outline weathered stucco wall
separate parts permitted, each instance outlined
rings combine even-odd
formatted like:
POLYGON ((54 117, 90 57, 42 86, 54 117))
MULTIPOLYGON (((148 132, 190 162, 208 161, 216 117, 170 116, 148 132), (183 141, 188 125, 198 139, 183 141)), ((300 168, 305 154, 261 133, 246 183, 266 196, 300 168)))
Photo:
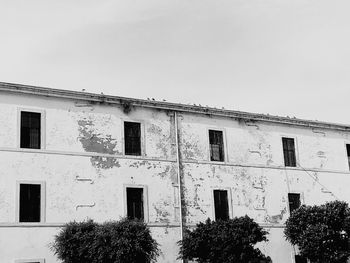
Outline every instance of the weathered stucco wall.
MULTIPOLYGON (((176 242, 180 239, 178 178, 175 118, 173 112, 125 105, 112 105, 35 96, 1 93, 0 98, 0 188, 0 248, 1 262, 11 262, 20 258, 46 258, 47 262, 58 262, 48 246, 62 224, 69 221, 90 218, 100 222, 119 219, 125 215, 125 205, 124 186, 129 185, 142 185, 147 187, 148 199, 148 221, 153 234, 161 245, 162 253, 158 262, 176 262, 177 252, 176 242), (16 223, 16 181, 45 181, 46 187, 45 223, 27 225, 16 223), (31 109, 43 111, 44 117, 45 144, 43 150, 26 150, 18 148, 18 113, 20 109, 31 109), (125 156, 123 152, 123 121, 141 121, 142 139, 142 156, 125 156), (11 242, 6 239, 12 235, 11 242)), ((350 143, 349 133, 326 130, 316 130, 287 125, 255 122, 187 113, 180 113, 178 117, 182 184, 183 191, 182 198, 184 223, 189 227, 208 218, 214 218, 213 201, 213 189, 229 189, 231 217, 249 215, 269 230, 269 243, 258 245, 277 262, 292 262, 292 248, 283 238, 283 224, 289 215, 287 192, 300 192, 304 204, 318 204, 337 198, 350 202, 347 186, 350 182, 350 175, 347 161, 345 143, 350 143), (225 149, 225 163, 210 162, 208 129, 219 129, 224 131, 225 149), (295 137, 298 167, 294 168, 284 167, 281 137, 295 137)))
POLYGON ((105 105, 78 105, 73 101, 0 94, 0 120, 2 124, 0 140, 0 211, 0 243, 6 243, 6 236, 12 235, 11 240, 17 240, 10 250, 6 244, 0 247, 1 261, 10 262, 20 258, 46 258, 48 262, 56 262, 55 258, 47 248, 57 230, 54 226, 73 220, 82 220, 90 218, 100 222, 108 220, 117 220, 125 216, 125 185, 142 185, 147 187, 148 199, 148 221, 155 236, 162 247, 161 262, 176 262, 177 251, 174 247, 180 236, 178 225, 179 224, 178 209, 174 207, 175 199, 178 199, 177 186, 176 155, 174 127, 174 118, 165 111, 141 110, 133 110, 127 114, 123 113, 125 108, 105 105), (44 181, 46 185, 46 194, 45 223, 23 228, 16 224, 16 181, 44 181), (18 148, 18 109, 41 110, 45 116, 45 145, 43 150, 22 150, 18 148), (128 121, 142 121, 142 157, 123 156, 123 120, 128 121))
POLYGON ((268 243, 259 245, 265 252, 271 256, 274 262, 293 262, 292 247, 285 240, 283 236, 283 225, 289 216, 288 193, 300 193, 303 204, 321 204, 327 201, 338 199, 350 202, 350 197, 346 185, 350 183, 350 176, 345 144, 349 142, 349 134, 327 130, 317 130, 272 124, 260 123, 251 123, 237 120, 214 118, 182 114, 180 130, 183 168, 184 208, 187 225, 203 221, 208 217, 214 219, 214 206, 213 189, 229 189, 231 217, 242 216, 247 214, 270 231, 268 243), (208 129, 218 129, 224 131, 225 151, 225 163, 210 162, 208 129), (296 146, 297 167, 284 167, 282 143, 281 137, 290 137, 295 138, 296 146))

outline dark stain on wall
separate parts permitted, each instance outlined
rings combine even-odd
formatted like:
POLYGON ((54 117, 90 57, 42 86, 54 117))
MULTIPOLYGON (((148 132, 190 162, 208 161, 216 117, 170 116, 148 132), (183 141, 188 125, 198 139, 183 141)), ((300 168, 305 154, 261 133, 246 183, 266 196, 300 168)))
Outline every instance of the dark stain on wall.
MULTIPOLYGON (((187 219, 190 215, 188 209, 188 204, 189 206, 188 199, 188 195, 187 191, 188 191, 185 185, 185 181, 183 176, 180 177, 181 185, 182 186, 181 188, 182 190, 180 194, 181 198, 181 204, 182 210, 181 208, 182 214, 182 221, 184 225, 184 227, 186 227, 185 225, 187 221, 187 219)), ((180 171, 183 171, 183 169, 181 165, 180 166, 180 171)))
POLYGON ((274 224, 280 223, 280 222, 283 218, 284 214, 288 213, 287 212, 286 208, 283 209, 283 211, 282 209, 280 214, 271 216, 267 215, 266 217, 266 221, 270 223, 276 223, 274 224))
POLYGON ((202 208, 201 204, 198 202, 202 201, 199 196, 198 191, 198 190, 201 186, 201 184, 196 184, 194 185, 195 187, 195 193, 193 202, 194 206, 195 209, 200 211, 202 214, 206 214, 206 213, 202 208))
POLYGON ((111 157, 106 157, 96 156, 92 156, 90 160, 93 166, 97 168, 108 169, 115 167, 119 168, 120 166, 120 164, 117 158, 111 157))
MULTIPOLYGON (((112 139, 111 135, 101 136, 101 134, 96 131, 93 121, 88 119, 81 119, 83 120, 78 120, 79 134, 78 138, 86 152, 91 152, 105 154, 109 154, 113 155, 117 153, 115 150, 117 143, 115 139, 112 139)), ((92 156, 90 159, 92 165, 97 168, 108 169, 115 167, 121 167, 116 157, 112 157, 92 156)))
POLYGON ((109 135, 102 137, 100 133, 96 133, 94 126, 93 121, 89 120, 80 120, 78 121, 79 129, 79 134, 80 132, 79 138, 78 138, 86 152, 93 152, 107 154, 114 154, 116 153, 115 148, 117 144, 116 140, 111 138, 111 135, 109 135))
POLYGON ((131 102, 129 101, 120 99, 120 103, 124 113, 127 114, 129 114, 133 108, 133 106, 131 102))

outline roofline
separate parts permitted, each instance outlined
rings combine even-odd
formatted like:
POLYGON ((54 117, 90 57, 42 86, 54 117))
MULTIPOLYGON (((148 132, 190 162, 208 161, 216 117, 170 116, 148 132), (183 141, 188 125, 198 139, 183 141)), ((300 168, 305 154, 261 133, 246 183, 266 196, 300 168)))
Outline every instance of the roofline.
POLYGON ((0 82, 0 92, 5 92, 25 94, 50 97, 71 99, 95 102, 115 104, 123 104, 127 103, 135 106, 159 109, 181 112, 187 112, 191 113, 233 118, 246 121, 259 121, 306 127, 312 128, 327 129, 345 131, 350 131, 350 125, 346 125, 319 121, 307 120, 296 118, 283 117, 274 115, 253 113, 215 108, 190 105, 160 101, 147 100, 108 95, 84 92, 50 88, 27 85, 10 83, 0 82))

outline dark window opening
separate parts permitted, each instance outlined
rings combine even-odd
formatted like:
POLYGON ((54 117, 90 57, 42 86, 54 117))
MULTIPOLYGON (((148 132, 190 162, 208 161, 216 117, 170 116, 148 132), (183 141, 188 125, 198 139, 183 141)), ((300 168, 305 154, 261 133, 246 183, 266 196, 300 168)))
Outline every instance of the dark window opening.
POLYGON ((41 114, 39 113, 22 111, 21 114, 20 140, 20 147, 23 148, 39 149, 41 148, 41 144, 40 140, 41 136, 41 114))
POLYGON ((307 259, 306 258, 299 255, 295 255, 295 263, 307 263, 307 259))
POLYGON ((282 138, 283 146, 284 160, 285 166, 294 167, 296 167, 295 147, 295 146, 293 138, 282 138))
POLYGON ((215 220, 228 220, 229 218, 229 213, 228 200, 227 191, 225 190, 214 190, 214 196, 215 216, 215 220))
POLYGON ((125 154, 128 155, 135 155, 140 156, 141 154, 141 127, 140 123, 130 122, 124 122, 124 127, 125 147, 125 154))
POLYGON ((40 222, 41 206, 41 185, 35 184, 20 184, 20 190, 19 196, 20 194, 19 207, 19 222, 40 222))
POLYGON ((296 193, 288 193, 288 197, 289 207, 290 213, 291 213, 295 210, 299 208, 301 204, 300 199, 300 194, 296 193))
POLYGON ((130 219, 137 219, 142 220, 144 219, 144 215, 143 196, 143 188, 128 188, 126 189, 127 193, 127 217, 130 219))
POLYGON ((347 155, 349 167, 350 170, 350 144, 346 144, 347 155))
POLYGON ((224 161, 224 154, 223 135, 223 131, 209 130, 209 134, 210 152, 210 160, 213 161, 224 161))

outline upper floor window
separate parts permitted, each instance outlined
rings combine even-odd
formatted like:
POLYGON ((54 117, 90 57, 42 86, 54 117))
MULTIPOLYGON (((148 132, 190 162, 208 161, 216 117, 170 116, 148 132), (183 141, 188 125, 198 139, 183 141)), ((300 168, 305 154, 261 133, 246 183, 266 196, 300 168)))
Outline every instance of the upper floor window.
POLYGON ((347 155, 349 167, 350 170, 350 144, 346 144, 347 155))
POLYGON ((223 137, 223 133, 222 131, 214 130, 209 130, 209 136, 210 156, 210 160, 213 161, 218 161, 223 162, 224 160, 224 148, 223 137))
POLYGON ((300 194, 298 193, 288 193, 289 210, 291 214, 294 210, 295 210, 299 208, 301 204, 300 199, 300 194))
POLYGON ((141 154, 141 124, 136 122, 124 122, 124 131, 125 155, 133 155, 140 156, 141 154))
POLYGON ((41 147, 41 113, 35 112, 21 111, 20 114, 21 114, 20 119, 20 148, 40 149, 41 147))
POLYGON ((229 214, 228 195, 228 191, 226 190, 214 190, 214 202, 215 216, 215 220, 228 220, 229 218, 229 214))
POLYGON ((292 138, 287 138, 283 137, 282 139, 283 147, 284 160, 285 166, 294 167, 296 167, 296 163, 295 146, 294 139, 292 138))

